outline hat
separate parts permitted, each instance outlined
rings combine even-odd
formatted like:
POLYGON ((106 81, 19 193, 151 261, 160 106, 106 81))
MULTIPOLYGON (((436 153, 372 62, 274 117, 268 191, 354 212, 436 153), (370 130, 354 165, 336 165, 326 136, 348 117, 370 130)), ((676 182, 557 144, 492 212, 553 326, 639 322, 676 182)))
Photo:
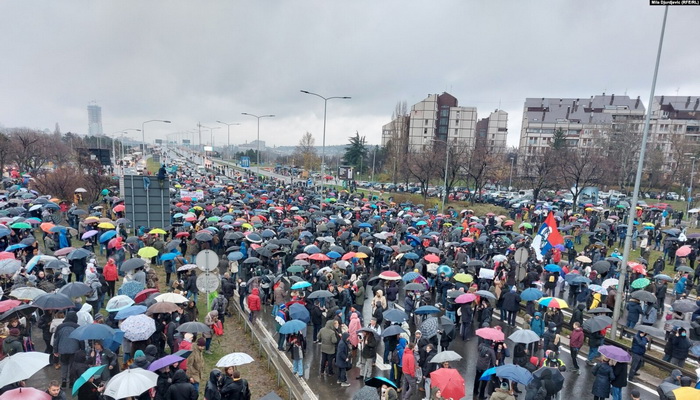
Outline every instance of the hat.
POLYGON ((205 338, 201 337, 197 340, 197 346, 204 347, 206 343, 206 342, 205 338))
POLYGON ((341 314, 342 312, 342 310, 336 310, 335 313, 337 315, 341 314))
POLYGON ((633 389, 630 391, 630 395, 634 398, 640 398, 641 396, 641 395, 638 389, 633 389))
POLYGON ((186 340, 190 342, 191 342, 193 338, 193 334, 191 333, 185 333, 184 338, 186 340))
POLYGON ((103 320, 104 316, 102 314, 98 313, 96 313, 95 317, 94 315, 94 319, 95 321, 102 320, 103 320))
POLYGON ((508 382, 504 381, 502 382, 501 383, 500 388, 504 390, 509 390, 510 388, 510 386, 508 382))
POLYGON ((15 328, 11 328, 9 332, 10 332, 10 336, 19 336, 20 334, 20 333, 19 329, 15 328))

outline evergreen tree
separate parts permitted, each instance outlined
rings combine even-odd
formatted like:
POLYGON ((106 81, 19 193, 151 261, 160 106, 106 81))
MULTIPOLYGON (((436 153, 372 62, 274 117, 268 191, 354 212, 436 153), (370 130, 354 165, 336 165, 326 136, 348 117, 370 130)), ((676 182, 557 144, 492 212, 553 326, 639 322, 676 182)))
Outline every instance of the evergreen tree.
POLYGON ((367 167, 366 157, 368 153, 368 149, 366 143, 366 139, 364 136, 360 136, 357 131, 355 135, 349 138, 349 145, 346 149, 343 158, 343 162, 347 165, 352 165, 357 173, 362 173, 362 170, 367 167))

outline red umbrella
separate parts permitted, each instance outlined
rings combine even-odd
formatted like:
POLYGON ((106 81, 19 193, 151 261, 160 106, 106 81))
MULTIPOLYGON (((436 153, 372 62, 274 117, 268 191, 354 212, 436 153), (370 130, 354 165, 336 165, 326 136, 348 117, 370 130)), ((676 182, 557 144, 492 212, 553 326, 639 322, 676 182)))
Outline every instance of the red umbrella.
POLYGON ((0 260, 10 259, 14 259, 16 258, 14 253, 10 252, 0 252, 0 260))
POLYGON ((113 208, 113 210, 115 213, 118 212, 123 212, 125 209, 125 205, 123 204, 119 204, 113 208))
POLYGON ((135 296, 134 300, 137 304, 138 303, 145 301, 150 295, 155 293, 159 293, 159 289, 149 288, 151 289, 146 289, 141 291, 135 296))
POLYGON ((348 260, 356 256, 355 252, 348 252, 342 256, 342 260, 348 260))
POLYGON ((10 299, 12 300, 8 300, 0 301, 0 313, 2 313, 9 310, 22 304, 21 301, 10 299))
POLYGON ((646 267, 642 264, 635 262, 628 262, 628 266, 630 267, 633 272, 637 273, 646 274, 646 267))
POLYGON ((431 387, 438 387, 441 392, 442 398, 460 399, 465 397, 465 382, 463 378, 460 374, 457 369, 451 368, 440 368, 430 374, 431 382, 431 387))
POLYGON ((379 278, 386 280, 401 280, 401 277, 397 272, 393 271, 385 271, 380 274, 379 273, 379 278))
POLYGON ((425 260, 432 263, 437 263, 440 261, 440 257, 436 255, 432 254, 429 254, 424 257, 425 260))
POLYGON ((6 392, 0 396, 0 400, 51 400, 51 396, 44 391, 29 387, 21 387, 16 389, 10 390, 6 392))
POLYGON ((330 258, 324 254, 322 253, 316 253, 309 256, 308 259, 318 261, 326 261, 330 260, 330 258))
POLYGON ((469 237, 463 237, 462 240, 464 242, 473 243, 474 241, 474 239, 469 237))
POLYGON ((175 235, 178 238, 188 237, 189 235, 189 233, 187 232, 180 232, 175 235))
POLYGON ((493 328, 482 328, 475 331, 476 335, 480 337, 488 340, 497 341, 505 341, 505 335, 501 330, 493 328))

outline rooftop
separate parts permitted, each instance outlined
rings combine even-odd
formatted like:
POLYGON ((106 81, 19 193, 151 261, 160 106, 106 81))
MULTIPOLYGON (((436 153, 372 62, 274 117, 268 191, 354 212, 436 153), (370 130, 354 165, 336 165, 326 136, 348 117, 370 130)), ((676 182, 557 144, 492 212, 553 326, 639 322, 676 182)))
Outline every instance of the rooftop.
POLYGON ((526 116, 530 122, 561 122, 584 123, 612 123, 614 113, 625 113, 644 114, 644 106, 639 98, 632 99, 628 96, 610 95, 602 94, 585 99, 573 98, 526 98, 525 109, 526 116))

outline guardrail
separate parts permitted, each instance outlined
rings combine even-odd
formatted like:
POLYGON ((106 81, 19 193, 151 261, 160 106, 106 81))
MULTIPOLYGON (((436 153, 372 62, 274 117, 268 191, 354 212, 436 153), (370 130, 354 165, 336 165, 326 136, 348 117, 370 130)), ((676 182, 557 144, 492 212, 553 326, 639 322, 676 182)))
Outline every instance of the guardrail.
POLYGON ((233 306, 237 311, 238 318, 243 322, 244 330, 247 334, 250 330, 252 339, 257 342, 259 355, 262 357, 265 353, 267 360, 267 369, 270 370, 272 366, 276 374, 277 387, 280 388, 283 381, 288 390, 288 396, 290 400, 311 400, 312 398, 306 392, 297 379, 293 374, 282 358, 283 357, 277 350, 276 346, 265 339, 265 335, 260 330, 261 328, 255 326, 249 321, 245 311, 241 309, 236 297, 231 299, 233 306))

